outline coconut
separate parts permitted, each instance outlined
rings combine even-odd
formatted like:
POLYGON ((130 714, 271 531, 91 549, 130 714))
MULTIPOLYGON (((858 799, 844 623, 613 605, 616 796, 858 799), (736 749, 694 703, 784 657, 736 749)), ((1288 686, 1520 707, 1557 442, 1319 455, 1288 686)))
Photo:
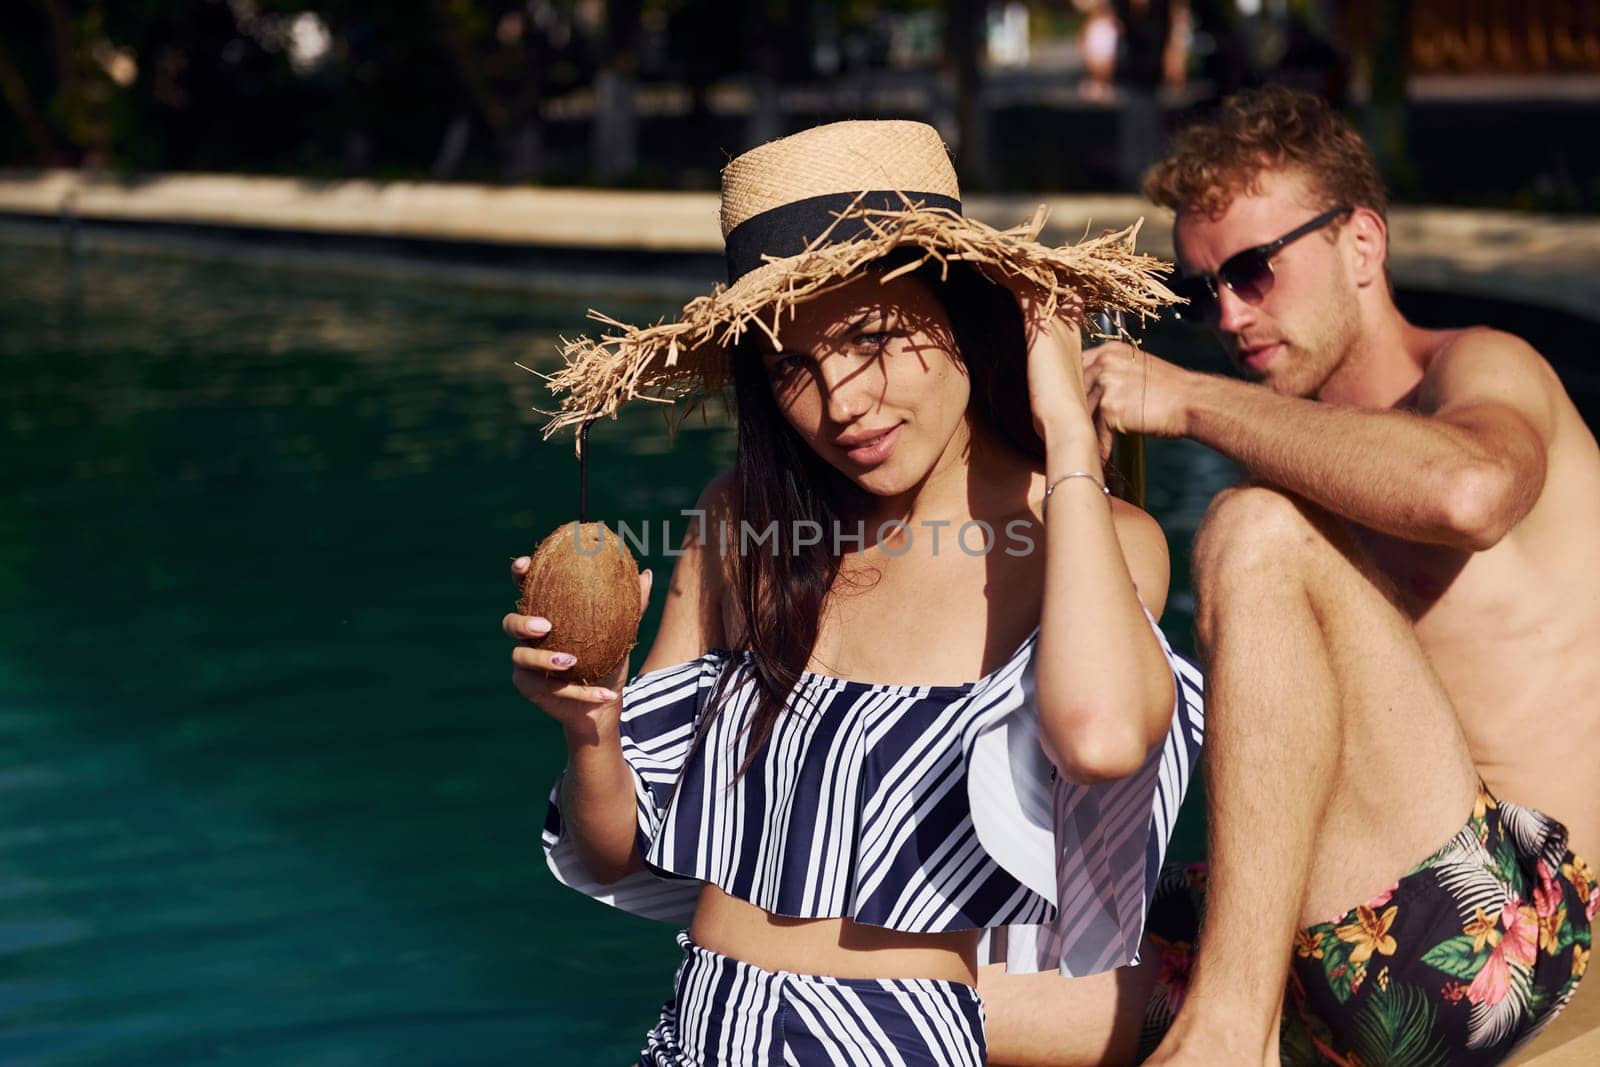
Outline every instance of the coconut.
POLYGON ((578 661, 566 670, 552 673, 552 677, 589 685, 610 683, 636 641, 642 610, 637 562, 621 539, 603 523, 570 522, 557 529, 541 542, 531 559, 517 607, 519 614, 540 616, 550 621, 552 629, 541 637, 530 639, 529 644, 573 654, 578 661))

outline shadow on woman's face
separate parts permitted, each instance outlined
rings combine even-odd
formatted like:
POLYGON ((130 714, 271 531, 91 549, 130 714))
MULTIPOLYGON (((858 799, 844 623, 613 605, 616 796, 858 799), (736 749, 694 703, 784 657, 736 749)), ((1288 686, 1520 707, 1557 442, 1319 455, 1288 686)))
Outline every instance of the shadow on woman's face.
POLYGON ((918 482, 945 451, 963 418, 971 391, 947 313, 933 293, 915 277, 903 276, 882 284, 875 275, 862 276, 801 305, 779 324, 779 350, 764 342, 757 347, 778 410, 815 453, 863 487, 878 495, 898 494, 918 482), (886 454, 860 450, 861 441, 894 432, 886 454))

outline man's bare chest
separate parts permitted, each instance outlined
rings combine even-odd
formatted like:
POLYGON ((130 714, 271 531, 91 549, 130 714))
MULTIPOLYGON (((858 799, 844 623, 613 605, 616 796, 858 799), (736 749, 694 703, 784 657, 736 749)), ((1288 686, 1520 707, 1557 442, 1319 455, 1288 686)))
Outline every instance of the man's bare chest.
POLYGON ((1471 551, 1407 541, 1351 524, 1350 528, 1360 548, 1387 584, 1386 591, 1398 606, 1414 623, 1427 615, 1444 601, 1476 600, 1480 595, 1471 587, 1479 584, 1477 575, 1465 573, 1474 562, 1471 551))

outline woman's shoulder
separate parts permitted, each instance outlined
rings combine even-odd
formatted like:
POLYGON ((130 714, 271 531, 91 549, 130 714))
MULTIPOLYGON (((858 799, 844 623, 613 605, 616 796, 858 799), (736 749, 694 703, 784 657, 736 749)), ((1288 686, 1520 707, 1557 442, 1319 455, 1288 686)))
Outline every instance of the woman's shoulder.
POLYGON ((1170 582, 1170 555, 1165 533, 1153 516, 1132 503, 1113 497, 1111 501, 1113 524, 1130 574, 1138 590, 1140 599, 1152 616, 1159 619, 1163 612, 1170 582))
POLYGON ((715 473, 706 484, 700 493, 697 505, 708 510, 731 507, 736 494, 737 484, 737 466, 731 465, 715 473))
POLYGON ((1150 538, 1157 539, 1165 546, 1165 536, 1157 520, 1149 513, 1131 502, 1112 495, 1110 499, 1113 521, 1120 537, 1150 538))
POLYGON ((708 560, 717 559, 720 565, 707 570, 714 570, 719 580, 725 582, 730 576, 727 547, 737 539, 731 537, 737 530, 742 510, 739 504, 739 488, 736 467, 730 466, 716 473, 704 486, 695 504, 696 526, 696 547, 706 554, 708 560))
POLYGON ((708 603, 716 605, 718 645, 737 649, 743 639, 743 627, 736 593, 733 548, 738 542, 738 532, 742 509, 739 503, 738 467, 731 465, 715 473, 702 490, 696 504, 699 539, 697 546, 701 556, 702 594, 708 603))
POLYGON ((703 656, 708 650, 727 646, 730 578, 729 561, 718 549, 717 524, 727 517, 736 484, 732 467, 713 476, 698 496, 691 523, 680 538, 670 579, 666 582, 662 612, 655 639, 639 671, 645 673, 681 665, 703 656))

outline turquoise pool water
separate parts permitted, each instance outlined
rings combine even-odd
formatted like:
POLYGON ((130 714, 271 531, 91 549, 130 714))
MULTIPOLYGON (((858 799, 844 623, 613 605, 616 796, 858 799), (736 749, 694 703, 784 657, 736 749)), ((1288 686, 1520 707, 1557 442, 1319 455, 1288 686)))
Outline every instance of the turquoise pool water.
MULTIPOLYGON (((6 458, 0 524, 0 1064, 461 1064, 625 1062, 665 995, 676 959, 670 928, 616 914, 555 884, 537 845, 547 789, 564 756, 556 728, 513 692, 498 620, 514 599, 505 564, 577 509, 571 442, 539 442, 540 384, 513 364, 552 359, 554 336, 579 330, 588 303, 620 304, 599 291, 543 298, 106 253, 70 261, 54 250, 0 244, 0 436, 6 458)), ((658 412, 643 409, 595 430, 591 511, 613 522, 676 516, 734 449, 724 425, 687 426, 670 447, 658 412)), ((1150 505, 1168 529, 1179 574, 1166 629, 1187 646, 1191 603, 1182 566, 1195 521, 1232 469, 1203 448, 1152 442, 1150 505)), ((653 318, 671 302, 631 299, 620 313, 653 318)))

